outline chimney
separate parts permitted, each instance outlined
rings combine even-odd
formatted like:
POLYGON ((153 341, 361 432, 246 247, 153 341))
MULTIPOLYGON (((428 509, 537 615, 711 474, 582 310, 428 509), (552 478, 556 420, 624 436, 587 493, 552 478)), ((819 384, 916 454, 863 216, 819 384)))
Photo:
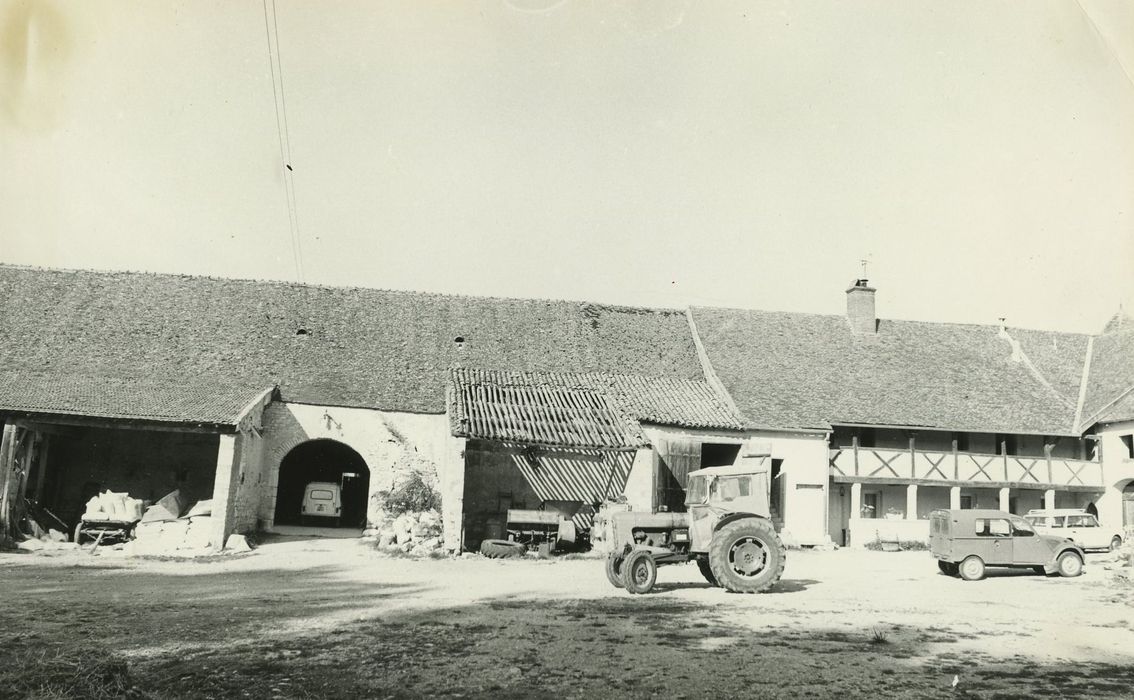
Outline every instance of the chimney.
POLYGON ((877 319, 875 307, 875 289, 868 285, 868 279, 856 279, 846 291, 847 297, 847 318, 854 333, 872 334, 876 333, 877 325, 877 319))

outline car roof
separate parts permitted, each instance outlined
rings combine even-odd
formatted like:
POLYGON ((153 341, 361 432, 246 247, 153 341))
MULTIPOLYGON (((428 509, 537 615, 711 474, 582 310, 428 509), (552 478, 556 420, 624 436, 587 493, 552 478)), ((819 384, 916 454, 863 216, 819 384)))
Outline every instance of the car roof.
POLYGON ((1054 516, 1065 515, 1090 515, 1090 513, 1084 509, 1072 508, 1058 508, 1056 509, 1032 509, 1028 511, 1026 515, 1050 515, 1054 516))

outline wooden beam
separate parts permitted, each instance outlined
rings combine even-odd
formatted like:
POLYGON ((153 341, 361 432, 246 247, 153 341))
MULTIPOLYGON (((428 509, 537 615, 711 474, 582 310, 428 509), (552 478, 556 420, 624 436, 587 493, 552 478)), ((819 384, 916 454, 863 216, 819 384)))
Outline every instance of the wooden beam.
POLYGON ((859 482, 867 484, 892 485, 909 485, 950 487, 955 486, 974 489, 983 488, 993 489, 1000 488, 1039 490, 1055 489, 1061 491, 1091 493, 1100 493, 1105 491, 1105 486, 1045 484, 1018 482, 993 481, 981 482, 950 480, 922 479, 913 479, 885 477, 830 476, 831 480, 836 483, 854 483, 859 482))
POLYGON ((190 433, 235 433, 236 425, 214 424, 169 423, 158 421, 145 421, 134 419, 114 419, 56 414, 22 414, 9 414, 12 424, 28 422, 45 423, 58 426, 69 426, 111 429, 156 431, 190 433))

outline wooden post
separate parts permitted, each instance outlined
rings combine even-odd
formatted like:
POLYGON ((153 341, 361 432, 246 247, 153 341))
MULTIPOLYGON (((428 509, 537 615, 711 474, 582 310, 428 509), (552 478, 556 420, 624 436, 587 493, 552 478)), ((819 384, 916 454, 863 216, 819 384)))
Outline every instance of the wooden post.
POLYGON ((854 458, 854 472, 855 476, 859 476, 859 436, 858 431, 856 428, 852 435, 852 447, 854 458))
POLYGON ((0 538, 11 535, 10 511, 11 507, 10 494, 15 476, 14 469, 17 428, 14 424, 5 424, 0 442, 0 538))
POLYGON ((1000 442, 1000 453, 1002 456, 1002 460, 1004 476, 1004 481, 1009 481, 1008 472, 1008 463, 1007 440, 1006 438, 1002 438, 1000 442))
POLYGON ((908 444, 911 462, 910 478, 916 478, 916 458, 915 441, 916 431, 909 431, 908 444))
POLYGON ((1053 445, 1045 441, 1044 448, 1044 453, 1047 470, 1047 483, 1049 484, 1053 483, 1052 451, 1053 445))
POLYGON ((955 435, 952 441, 952 452, 954 459, 954 480, 959 480, 959 442, 955 435))

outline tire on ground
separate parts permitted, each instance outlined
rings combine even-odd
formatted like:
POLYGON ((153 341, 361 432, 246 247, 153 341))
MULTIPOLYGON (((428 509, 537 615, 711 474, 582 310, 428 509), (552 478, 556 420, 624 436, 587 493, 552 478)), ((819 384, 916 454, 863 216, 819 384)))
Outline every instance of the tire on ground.
POLYGON ((656 563, 649 552, 640 550, 629 553, 622 564, 621 574, 623 587, 631 594, 641 594, 648 593, 653 587, 656 581, 657 569, 656 563))
POLYGON ((962 579, 968 581, 976 581, 984 578, 985 572, 985 562, 978 556, 974 555, 970 555, 960 562, 959 569, 959 574, 962 579))
POLYGON ((624 556, 622 552, 611 552, 606 559, 605 570, 609 582, 616 587, 623 587, 621 572, 624 556))
POLYGON ((720 586, 732 592, 749 593, 763 592, 776 583, 782 575, 786 561, 786 551, 771 521, 756 517, 745 517, 726 524, 713 534, 709 547, 709 563, 711 571, 720 586))
POLYGON ((720 587, 720 583, 712 572, 711 566, 707 556, 700 556, 696 558, 696 563, 701 573, 708 583, 715 587, 720 587))
POLYGON ((1081 575, 1083 568, 1083 560, 1076 552, 1068 550, 1060 554, 1057 560, 1057 567, 1059 574, 1063 577, 1075 577, 1081 575))
POLYGON ((1113 552, 1117 550, 1121 547, 1122 543, 1122 538, 1116 535, 1112 539, 1109 546, 1109 550, 1113 552))
POLYGON ((490 539, 482 541, 479 550, 482 555, 491 558, 501 558, 518 557, 523 556, 526 550, 525 545, 505 540, 490 539))

